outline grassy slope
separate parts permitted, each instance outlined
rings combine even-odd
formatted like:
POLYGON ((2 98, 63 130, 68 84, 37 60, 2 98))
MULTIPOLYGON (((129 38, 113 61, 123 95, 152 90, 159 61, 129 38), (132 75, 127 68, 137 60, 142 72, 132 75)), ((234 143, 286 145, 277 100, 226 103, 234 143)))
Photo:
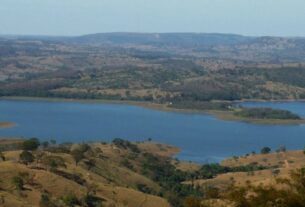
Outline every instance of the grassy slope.
POLYGON ((252 174, 245 172, 237 172, 231 173, 221 174, 216 177, 212 179, 204 180, 199 180, 195 181, 196 184, 203 185, 209 185, 216 186, 222 188, 228 187, 232 182, 232 178, 234 178, 234 182, 238 185, 243 186, 247 185, 248 180, 255 185, 264 185, 275 184, 275 179, 280 177, 283 178, 288 178, 291 171, 300 168, 304 166, 305 162, 305 156, 303 151, 289 151, 285 152, 266 154, 249 155, 249 156, 240 157, 237 159, 232 158, 223 161, 220 165, 231 167, 235 167, 239 166, 248 165, 252 163, 257 163, 257 165, 269 167, 276 166, 279 171, 278 174, 274 174, 273 169, 268 169, 264 170, 256 171, 252 174))
MULTIPOLYGON (((80 164, 76 166, 71 156, 67 154, 60 153, 56 153, 56 156, 60 156, 65 160, 66 168, 60 169, 66 172, 80 175, 89 184, 96 185, 96 195, 106 200, 106 204, 118 206, 135 206, 152 207, 156 206, 165 207, 170 206, 165 199, 156 196, 145 194, 134 189, 136 183, 143 183, 153 189, 159 189, 158 185, 149 179, 126 168, 121 166, 120 162, 127 152, 117 149, 110 145, 94 144, 93 147, 98 147, 103 151, 103 155, 109 158, 97 164, 101 166, 101 170, 98 174, 87 170, 80 164)), ((75 182, 45 170, 32 169, 32 167, 43 167, 39 163, 28 166, 18 163, 20 151, 9 151, 4 153, 7 161, 0 161, 0 173, 1 177, 0 188, 1 188, 0 195, 4 196, 5 202, 4 207, 15 206, 13 207, 30 206, 38 206, 41 194, 45 191, 49 192, 53 198, 60 198, 68 193, 72 193, 82 198, 86 193, 86 188, 75 182), (22 194, 17 193, 11 183, 12 177, 17 175, 21 172, 27 172, 33 179, 32 183, 25 185, 26 190, 22 191, 22 194)), ((148 144, 142 144, 145 150, 158 153, 158 149, 162 148, 161 154, 166 155, 171 154, 176 150, 164 145, 148 144), (167 148, 169 152, 166 152, 167 148)), ((2 142, 8 144, 8 139, 2 142)), ((13 140, 14 144, 17 141, 13 140)))

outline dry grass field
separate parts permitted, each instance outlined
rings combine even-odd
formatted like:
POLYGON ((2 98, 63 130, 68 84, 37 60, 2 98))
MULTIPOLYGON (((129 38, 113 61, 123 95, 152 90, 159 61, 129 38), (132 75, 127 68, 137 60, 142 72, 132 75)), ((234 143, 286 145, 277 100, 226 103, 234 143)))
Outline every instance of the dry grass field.
POLYGON ((233 183, 238 186, 246 186, 250 184, 257 186, 262 185, 268 186, 269 185, 276 185, 276 178, 289 178, 290 172, 293 170, 298 169, 304 167, 305 163, 305 156, 303 151, 288 151, 284 152, 265 154, 260 154, 252 155, 224 160, 221 164, 222 166, 233 167, 244 166, 254 164, 259 166, 270 167, 270 169, 266 169, 250 172, 231 172, 219 175, 214 178, 210 179, 202 179, 194 181, 194 185, 209 186, 214 186, 219 188, 224 189, 233 183))
MULTIPOLYGON (((169 207, 169 203, 163 198, 149 194, 143 193, 136 189, 136 184, 140 183, 150 187, 152 189, 159 190, 161 186, 144 176, 121 165, 120 163, 124 157, 128 155, 128 150, 123 150, 109 144, 96 144, 91 145, 94 149, 102 152, 102 158, 98 162, 99 169, 95 172, 88 170, 82 162, 76 165, 72 156, 68 154, 64 153, 40 152, 42 151, 32 152, 36 157, 53 156, 60 157, 65 162, 65 167, 60 167, 57 169, 70 175, 77 175, 84 184, 79 183, 79 182, 48 170, 45 165, 41 163, 41 160, 37 160, 29 165, 25 165, 19 162, 21 150, 5 151, 3 153, 5 160, 0 161, 0 207, 30 207, 39 206, 42 194, 47 193, 52 199, 57 200, 69 194, 74 195, 78 198, 82 198, 88 193, 88 189, 94 189, 95 195, 103 199, 103 206, 113 206, 124 207, 128 206, 132 207, 136 206, 143 207, 153 207, 157 206, 164 207, 169 207), (22 176, 24 180, 24 186, 22 191, 16 190, 12 180, 15 176, 22 176)), ((150 143, 141 143, 140 146, 146 150, 154 152, 165 156, 173 153, 176 149, 168 146, 150 143)), ((0 141, 0 145, 6 145, 19 143, 23 140, 14 140, 4 139, 0 141)), ((135 161, 134 165, 138 164, 135 161)))

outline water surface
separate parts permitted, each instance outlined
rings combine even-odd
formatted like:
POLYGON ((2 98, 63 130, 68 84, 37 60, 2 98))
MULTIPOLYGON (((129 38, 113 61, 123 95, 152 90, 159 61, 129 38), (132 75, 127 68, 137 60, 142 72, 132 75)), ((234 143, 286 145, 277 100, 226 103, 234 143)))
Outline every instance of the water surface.
MULTIPOLYGON (((135 106, 119 104, 86 103, 68 102, 61 102, 10 100, 0 100, 0 121, 8 121, 17 123, 17 127, 6 129, 0 129, 0 136, 5 137, 37 137, 41 139, 49 139, 53 138, 61 142, 65 142, 74 141, 78 142, 85 141, 109 141, 116 137, 127 139, 133 141, 139 141, 151 138, 156 141, 174 145, 179 147, 183 150, 177 157, 184 160, 190 160, 198 162, 210 162, 217 161, 235 155, 241 155, 255 151, 259 151, 263 146, 268 146, 274 149, 284 144, 288 149, 302 149, 305 144, 305 125, 284 126, 280 125, 260 125, 237 122, 219 120, 212 116, 203 114, 168 112, 154 110, 135 106)), ((265 106, 290 110, 304 117, 305 117, 305 103, 301 102, 265 103, 255 103, 245 103, 245 105, 250 107, 265 106)))

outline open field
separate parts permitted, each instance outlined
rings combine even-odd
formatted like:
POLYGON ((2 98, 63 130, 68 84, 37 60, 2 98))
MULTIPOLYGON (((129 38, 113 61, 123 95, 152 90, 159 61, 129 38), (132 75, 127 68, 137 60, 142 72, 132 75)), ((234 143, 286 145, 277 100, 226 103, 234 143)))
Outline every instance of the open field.
POLYGON ((273 167, 269 169, 260 170, 252 172, 232 172, 219 175, 212 179, 206 179, 198 180, 194 181, 195 184, 202 185, 207 185, 216 186, 220 188, 224 189, 233 183, 240 186, 246 186, 250 183, 257 186, 264 185, 266 186, 271 185, 276 185, 276 179, 281 178, 288 178, 291 171, 301 168, 305 165, 305 156, 303 151, 288 151, 286 152, 282 152, 267 154, 258 154, 227 159, 221 163, 222 166, 231 167, 245 166, 247 165, 254 164, 260 166, 273 167))

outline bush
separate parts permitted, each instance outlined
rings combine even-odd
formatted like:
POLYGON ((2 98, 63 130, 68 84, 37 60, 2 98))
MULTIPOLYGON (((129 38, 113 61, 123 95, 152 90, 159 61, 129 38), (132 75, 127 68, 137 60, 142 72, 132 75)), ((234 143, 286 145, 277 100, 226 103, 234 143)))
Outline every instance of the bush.
POLYGON ((50 168, 52 170, 54 170, 58 168, 59 167, 66 167, 65 162, 63 158, 58 156, 44 156, 41 161, 42 163, 43 164, 50 168))
POLYGON ((47 194, 42 194, 41 197, 39 204, 39 207, 56 207, 56 205, 52 202, 47 194))
POLYGON ((3 153, 0 151, 0 159, 2 159, 2 161, 5 161, 5 157, 3 153))
POLYGON ((258 119, 284 119, 282 120, 288 119, 297 120, 301 119, 301 117, 289 111, 285 110, 268 108, 243 108, 239 111, 237 111, 234 113, 235 115, 247 118, 258 119))
POLYGON ((84 204, 88 207, 102 207, 103 198, 102 200, 101 198, 91 195, 90 196, 89 194, 85 196, 84 199, 84 204))
POLYGON ((16 176, 12 178, 12 183, 15 187, 17 190, 23 190, 24 181, 23 180, 20 176, 16 176))
POLYGON ((77 149, 75 149, 71 151, 71 154, 74 160, 75 160, 75 164, 77 165, 81 160, 85 158, 84 154, 81 150, 77 149))
POLYGON ((126 140, 120 139, 121 138, 117 138, 113 140, 112 143, 119 148, 126 149, 128 149, 135 153, 139 153, 140 151, 138 147, 136 147, 138 146, 126 140))
POLYGON ((263 147, 261 150, 261 154, 269 154, 271 152, 271 148, 267 147, 263 147))
POLYGON ((37 138, 33 138, 28 140, 27 140, 23 142, 22 147, 23 150, 30 151, 36 150, 40 145, 40 143, 38 139, 37 138))
POLYGON ((69 194, 63 197, 62 198, 62 202, 63 200, 64 204, 70 207, 74 207, 75 205, 79 205, 80 203, 77 198, 74 194, 69 194))
POLYGON ((28 164, 33 162, 35 158, 32 153, 31 153, 28 151, 23 151, 19 156, 20 162, 27 165, 28 164))

